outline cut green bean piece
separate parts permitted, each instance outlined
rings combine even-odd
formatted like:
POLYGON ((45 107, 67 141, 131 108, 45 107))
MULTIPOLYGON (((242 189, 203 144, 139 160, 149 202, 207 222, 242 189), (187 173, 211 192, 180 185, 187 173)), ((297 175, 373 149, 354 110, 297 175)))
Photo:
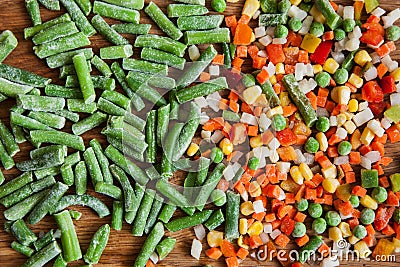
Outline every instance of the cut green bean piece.
POLYGON ((15 163, 11 156, 10 157, 6 150, 6 149, 2 143, 0 141, 0 160, 3 166, 7 171, 15 166, 15 163))
POLYGON ((38 96, 36 95, 18 95, 17 98, 17 104, 26 110, 28 110, 50 112, 58 111, 63 109, 65 105, 65 101, 63 98, 59 97, 38 96))
POLYGON ((61 253, 61 249, 58 245, 56 241, 53 241, 45 247, 36 253, 27 260, 22 266, 25 267, 38 267, 43 266, 61 253))
POLYGON ((97 32, 94 28, 90 23, 83 12, 81 10, 74 0, 60 0, 60 1, 65 8, 66 8, 72 19, 76 24, 79 29, 87 36, 89 37, 95 34, 97 32))
POLYGON ((205 182, 207 177, 208 171, 210 164, 210 159, 209 159, 205 157, 200 157, 199 162, 199 167, 197 171, 197 173, 195 185, 198 187, 202 186, 205 182))
POLYGON ((168 104, 164 106, 159 108, 157 112, 157 124, 156 129, 157 129, 156 133, 156 137, 158 146, 162 147, 162 143, 168 131, 169 119, 170 108, 170 104, 168 104))
POLYGON ((2 121, 0 121, 0 139, 6 150, 9 156, 12 157, 20 151, 18 144, 16 143, 14 138, 12 134, 2 121))
MULTIPOLYGON (((74 49, 90 45, 90 41, 86 35, 80 32, 74 34, 57 39, 50 42, 39 45, 34 47, 34 51, 37 56, 41 59, 74 49)), ((72 1, 70 0, 61 0, 64 1, 72 1)))
POLYGON ((145 267, 145 266, 151 255, 154 251, 155 251, 156 247, 161 240, 164 235, 164 227, 162 223, 158 221, 144 243, 140 252, 134 263, 134 267, 145 267))
POLYGON ((116 32, 125 34, 144 35, 148 34, 151 28, 151 24, 146 24, 126 23, 122 23, 120 24, 115 24, 111 26, 116 32))
POLYGON ((155 224, 157 220, 157 218, 162 208, 164 199, 158 195, 156 194, 148 217, 146 223, 144 231, 147 235, 149 233, 155 224))
POLYGON ((8 97, 0 93, 0 103, 6 100, 7 98, 8 100, 8 97))
MULTIPOLYGON (((65 65, 60 68, 60 73, 59 78, 61 79, 65 79, 67 76, 74 75, 76 76, 77 75, 75 67, 72 63, 71 65, 65 65)), ((87 61, 86 62, 90 72, 92 71, 92 68, 89 60, 87 61)))
POLYGON ((83 99, 67 99, 67 106, 69 111, 74 112, 86 113, 93 114, 97 109, 97 104, 95 103, 85 104, 83 99))
POLYGON ((139 24, 140 15, 138 11, 127 8, 114 5, 98 1, 95 1, 93 7, 93 13, 101 15, 103 17, 107 17, 112 18, 118 20, 135 23, 139 24))
POLYGON ((148 145, 143 142, 145 138, 145 136, 140 132, 141 131, 135 130, 135 132, 128 132, 127 129, 117 128, 112 128, 108 127, 104 129, 103 128, 102 134, 103 134, 109 137, 114 138, 118 140, 124 144, 132 148, 137 151, 142 153, 146 150, 147 146, 148 145))
POLYGON ((145 169, 146 174, 150 179, 151 180, 157 180, 161 178, 161 176, 157 169, 156 169, 152 164, 149 168, 145 169))
POLYGON ((187 17, 199 15, 204 15, 208 13, 208 9, 206 7, 196 4, 169 4, 167 8, 168 17, 187 17))
POLYGON ((157 49, 170 53, 171 53, 179 57, 183 57, 184 54, 186 49, 186 45, 178 41, 176 41, 168 37, 164 37, 156 35, 141 35, 136 38, 135 43, 135 47, 145 47, 157 49))
POLYGON ((156 139, 156 134, 155 130, 156 126, 156 112, 157 111, 154 110, 150 111, 147 118, 146 129, 145 131, 146 135, 146 142, 148 145, 146 152, 146 162, 151 163, 155 163, 156 159, 157 150, 156 139))
POLYGON ((183 17, 179 17, 177 21, 177 25, 179 29, 184 31, 193 30, 209 30, 218 28, 221 25, 224 18, 224 15, 210 15, 206 16, 197 16, 183 17))
POLYGON ((274 90, 270 81, 268 81, 261 85, 262 92, 265 94, 268 101, 270 107, 273 108, 278 106, 281 104, 280 101, 279 97, 274 90))
POLYGON ((159 106, 165 105, 166 103, 165 99, 162 96, 158 91, 151 87, 146 84, 144 84, 135 80, 132 76, 132 72, 129 72, 128 76, 126 77, 126 81, 130 87, 131 88, 140 96, 159 106))
POLYGON ((112 73, 112 72, 110 68, 107 63, 102 60, 101 58, 96 55, 92 58, 91 62, 95 68, 101 72, 104 76, 108 78, 111 77, 112 73))
POLYGON ((29 93, 33 88, 32 86, 15 83, 3 78, 0 78, 0 93, 8 97, 15 98, 19 95, 23 95, 29 93))
POLYGON ((168 66, 164 64, 159 64, 146 61, 129 58, 125 58, 122 65, 123 69, 152 74, 154 74, 166 76, 168 75, 168 66))
POLYGON ((104 153, 100 144, 96 139, 92 139, 90 142, 90 145, 93 149, 100 166, 104 180, 104 182, 108 184, 112 184, 113 183, 113 179, 111 173, 109 169, 109 162, 107 158, 104 154, 104 153))
POLYGON ((72 132, 76 135, 81 135, 84 133, 97 127, 107 120, 107 115, 101 112, 95 112, 94 114, 89 116, 82 120, 72 125, 72 132))
MULTIPOLYGON (((184 124, 182 123, 176 123, 167 134, 163 143, 163 148, 165 157, 168 162, 172 163, 174 157, 176 152, 175 149, 176 148, 179 137, 182 133, 182 128, 183 130, 184 124)), ((169 172, 172 170, 168 170, 168 171, 163 168, 162 169, 162 174, 163 176, 167 175, 168 177, 173 176, 169 172)))
POLYGON ((42 179, 47 176, 55 176, 61 173, 60 168, 60 166, 55 166, 48 168, 34 171, 35 177, 38 179, 42 179))
POLYGON ((228 88, 228 85, 225 77, 220 77, 215 79, 183 89, 180 89, 176 94, 177 99, 179 103, 183 103, 194 99, 199 97, 208 95, 221 90, 228 88))
POLYGON ((226 194, 227 198, 226 211, 225 235, 227 240, 231 241, 238 238, 239 236, 239 224, 238 226, 239 219, 240 197, 240 195, 235 193, 229 190, 226 194))
POLYGON ((126 112, 126 110, 111 102, 101 97, 100 97, 97 104, 98 105, 98 109, 110 115, 120 116, 124 116, 124 115, 126 112))
POLYGON ((29 130, 52 130, 52 128, 40 122, 35 119, 29 117, 13 112, 11 112, 10 115, 10 120, 13 125, 19 126, 29 130))
POLYGON ((73 63, 73 57, 78 54, 83 53, 87 61, 93 57, 93 52, 92 48, 83 48, 81 49, 76 50, 60 53, 46 58, 46 62, 49 67, 52 68, 56 68, 71 64, 73 63))
POLYGON ((39 222, 48 213, 56 206, 58 202, 66 192, 68 190, 68 186, 60 182, 58 182, 54 185, 53 185, 49 192, 44 199, 39 202, 33 209, 27 218, 28 223, 33 225, 39 222))
POLYGON ((183 34, 174 24, 163 12, 154 2, 150 2, 149 5, 143 10, 147 13, 146 14, 150 16, 154 22, 158 25, 160 29, 173 39, 175 40, 179 40, 182 36, 183 34))
POLYGON ((66 263, 61 254, 59 255, 58 255, 53 264, 53 267, 66 267, 67 265, 67 261, 66 263))
POLYGON ((11 229, 12 233, 16 238, 18 242, 25 246, 30 246, 33 242, 37 240, 36 236, 30 229, 23 220, 17 220, 11 225, 11 229))
POLYGON ((219 163, 209 175, 202 186, 201 187, 199 191, 196 199, 195 204, 199 210, 202 210, 207 202, 207 201, 211 195, 212 191, 215 189, 222 177, 225 166, 223 163, 219 163))
POLYGON ((135 203, 135 193, 130 183, 128 178, 123 170, 119 167, 115 165, 111 165, 110 168, 111 172, 116 179, 117 179, 121 186, 123 191, 125 210, 126 212, 133 211, 138 208, 134 207, 137 205, 138 207, 139 203, 135 203))
POLYGON ((87 171, 86 166, 84 161, 81 161, 76 165, 75 170, 74 176, 75 178, 75 184, 76 194, 78 195, 82 195, 86 193, 87 183, 87 171))
POLYGON ((128 113, 124 116, 115 116, 111 117, 110 121, 114 120, 115 124, 113 124, 112 128, 122 128, 128 132, 128 133, 133 134, 137 137, 141 131, 143 131, 145 127, 146 121, 139 117, 133 114, 128 113), (115 121, 115 118, 119 119, 115 121))
POLYGON ((144 5, 144 0, 105 0, 102 2, 106 2, 115 5, 132 9, 136 9, 139 10, 143 9, 144 5))
POLYGON ((32 38, 33 44, 38 45, 52 41, 53 41, 59 38, 71 35, 78 32, 79 31, 76 26, 74 22, 65 22, 53 26, 44 30, 43 30, 37 34, 32 38))
POLYGON ((4 183, 5 179, 4 175, 2 171, 0 171, 0 186, 4 183))
POLYGON ((45 156, 49 153, 53 153, 59 151, 60 149, 63 153, 63 157, 65 157, 67 154, 67 148, 66 146, 58 145, 49 145, 49 146, 38 148, 35 149, 30 151, 30 157, 33 159, 39 159, 45 156))
MULTIPOLYGON (((183 190, 183 195, 189 200, 191 204, 193 204, 195 195, 194 194, 196 188, 194 188, 196 184, 196 179, 197 175, 196 172, 189 172, 186 177, 184 181, 183 190)), ((200 160, 202 158, 201 156, 200 160)))
POLYGON ((144 47, 141 52, 141 57, 142 59, 162 64, 166 64, 167 65, 178 69, 183 70, 186 60, 185 59, 166 52, 146 47, 144 47))
POLYGON ((72 218, 72 219, 77 220, 79 220, 81 218, 82 214, 81 212, 73 210, 68 210, 72 218))
POLYGON ((50 10, 52 10, 56 11, 60 10, 59 0, 38 0, 44 7, 50 10))
POLYGON ((205 0, 175 0, 175 1, 187 4, 198 5, 206 6, 205 5, 205 0))
POLYGON ((229 44, 225 43, 222 43, 222 47, 224 58, 224 63, 225 67, 226 67, 230 68, 232 64, 231 65, 232 61, 231 53, 230 49, 229 44))
POLYGON ((132 224, 136 216, 141 202, 144 196, 145 192, 145 187, 142 186, 138 184, 136 184, 135 187, 136 203, 135 201, 133 208, 135 208, 131 211, 125 212, 125 220, 128 224, 132 224))
POLYGON ((74 183, 74 174, 72 168, 72 166, 68 164, 63 164, 60 169, 62 178, 64 183, 68 186, 72 186, 74 183))
POLYGON ((71 262, 82 258, 82 254, 80 246, 78 239, 72 219, 68 211, 63 211, 57 214, 54 214, 55 222, 56 220, 58 226, 61 231, 61 239, 63 255, 63 259, 67 262, 71 262))
POLYGON ((112 43, 116 45, 124 45, 129 44, 129 41, 116 32, 115 30, 111 28, 103 18, 99 15, 95 15, 92 19, 92 23, 93 25, 99 33, 112 43))
POLYGON ((44 236, 39 239, 36 240, 33 244, 35 248, 36 251, 38 251, 42 249, 44 247, 50 243, 55 240, 54 235, 54 231, 52 228, 51 230, 47 232, 44 236))
POLYGON ((177 190, 174 185, 173 185, 164 179, 161 179, 157 181, 156 187, 159 192, 164 196, 168 198, 171 203, 180 207, 188 207, 189 203, 186 197, 177 190))
MULTIPOLYGON (((67 98, 78 99, 83 98, 83 96, 81 90, 78 88, 67 88, 59 85, 51 84, 50 84, 45 87, 45 94, 48 96, 54 97, 67 98)), ((78 85, 79 87, 79 82, 78 85)))
POLYGON ((176 206, 171 204, 168 204, 164 205, 162 210, 161 211, 159 217, 158 215, 158 220, 162 221, 164 223, 168 223, 172 217, 176 210, 176 206))
POLYGON ((69 21, 71 21, 71 16, 70 18, 69 14, 66 13, 62 15, 51 20, 45 22, 41 24, 37 25, 33 27, 29 27, 24 29, 24 38, 26 39, 32 37, 36 34, 41 31, 57 24, 69 21))
POLYGON ((118 231, 122 230, 123 220, 123 212, 124 214, 123 202, 119 201, 114 201, 113 204, 112 219, 111 224, 111 228, 118 231))
POLYGON ((163 240, 156 246, 156 250, 159 257, 159 261, 160 259, 161 261, 167 257, 169 253, 171 253, 176 243, 176 239, 169 237, 168 237, 163 240))
POLYGON ((5 79, 16 83, 34 87, 42 88, 49 84, 51 81, 51 79, 46 78, 25 70, 8 65, 4 64, 0 64, 0 77, 5 79))
POLYGON ((11 31, 7 30, 4 30, 0 35, 0 63, 17 47, 18 43, 18 41, 15 36, 11 31))
POLYGON ((316 0, 315 2, 315 6, 323 15, 326 19, 326 25, 327 25, 333 30, 335 30, 342 23, 342 19, 336 12, 330 4, 330 2, 326 0, 316 0))
POLYGON ((126 110, 129 108, 130 104, 130 99, 123 95, 117 92, 113 91, 104 91, 101 96, 103 98, 125 109, 126 110))
POLYGON ((147 219, 149 216, 156 192, 154 190, 150 189, 146 189, 145 194, 142 200, 138 210, 137 215, 133 223, 132 235, 135 236, 142 236, 144 232, 146 224, 147 219))
POLYGON ((118 46, 112 46, 100 48, 100 58, 103 59, 113 59, 128 58, 132 56, 133 54, 132 45, 122 45, 118 46))
POLYGON ((69 195, 62 197, 55 207, 53 209, 51 213, 56 213, 61 211, 70 206, 78 205, 83 206, 87 206, 91 208, 97 213, 100 218, 106 217, 106 216, 110 215, 110 212, 107 206, 99 199, 90 195, 85 194, 83 195, 69 195))
POLYGON ((87 16, 90 14, 92 8, 91 1, 89 0, 75 0, 78 5, 86 17, 87 16))
POLYGON ((106 184, 106 183, 101 181, 96 183, 95 190, 98 193, 103 194, 111 197, 117 200, 121 200, 122 198, 122 192, 120 188, 114 185, 110 184, 106 184))
POLYGON ((182 217, 169 222, 169 223, 165 224, 166 229, 167 229, 172 232, 176 232, 177 231, 195 226, 203 223, 208 220, 212 213, 212 210, 206 210, 198 212, 191 216, 182 217))
POLYGON ((220 209, 218 210, 213 212, 213 213, 210 217, 204 224, 205 227, 210 231, 214 230, 215 229, 219 226, 225 221, 223 213, 220 209))
POLYGON ((199 44, 203 44, 224 43, 229 43, 230 41, 230 32, 228 28, 220 28, 216 29, 200 31, 186 31, 184 34, 184 40, 187 45, 199 44))
POLYGON ((64 109, 62 110, 61 110, 54 112, 55 114, 63 117, 73 122, 75 122, 79 121, 79 114, 75 113, 65 109, 64 109))
MULTIPOLYGON (((167 89, 171 89, 175 88, 175 80, 172 78, 158 75, 154 75, 137 71, 129 71, 128 75, 134 79, 135 81, 136 79, 137 84, 142 83, 159 88, 167 89)), ((135 83, 135 88, 133 89, 136 89, 136 85, 135 83)))
POLYGON ((7 183, 0 186, 0 198, 2 198, 16 191, 29 183, 33 181, 33 177, 31 172, 26 172, 15 178, 7 183))
POLYGON ((101 226, 94 235, 84 256, 84 261, 89 264, 97 264, 99 261, 103 252, 107 245, 110 232, 110 227, 108 224, 104 224, 106 225, 101 226))
POLYGON ((38 121, 52 128, 58 129, 62 129, 65 125, 66 119, 63 117, 50 113, 38 111, 31 111, 27 116, 38 121))
POLYGON ((174 89, 169 92, 168 100, 170 105, 170 110, 169 119, 172 120, 178 120, 179 118, 179 108, 180 104, 178 102, 176 98, 176 89, 174 89))
POLYGON ((32 24, 35 26, 42 24, 40 13, 39 5, 37 0, 25 0, 25 5, 30 18, 31 18, 32 24))
POLYGON ((85 146, 84 145, 82 138, 80 136, 76 136, 68 133, 63 132, 53 131, 34 130, 30 132, 30 136, 33 142, 40 146, 41 143, 48 143, 65 145, 72 148, 82 151, 84 151, 85 146))
POLYGON ((20 219, 24 217, 50 192, 50 189, 46 190, 44 190, 28 197, 27 198, 4 211, 4 216, 7 220, 11 220, 14 221, 20 219))
POLYGON ((74 67, 75 67, 79 82, 83 97, 85 104, 88 104, 94 102, 96 95, 94 89, 93 81, 92 80, 90 76, 90 71, 86 63, 86 59, 83 53, 82 53, 75 55, 73 58, 74 67))
POLYGON ((27 246, 25 246, 16 241, 13 241, 11 244, 11 248, 12 248, 16 251, 28 257, 31 257, 35 251, 29 247, 27 246))
POLYGON ((90 176, 94 187, 98 181, 99 182, 103 181, 103 177, 101 171, 100 172, 100 167, 96 157, 94 151, 92 147, 90 147, 86 149, 86 150, 83 154, 84 159, 90 176))

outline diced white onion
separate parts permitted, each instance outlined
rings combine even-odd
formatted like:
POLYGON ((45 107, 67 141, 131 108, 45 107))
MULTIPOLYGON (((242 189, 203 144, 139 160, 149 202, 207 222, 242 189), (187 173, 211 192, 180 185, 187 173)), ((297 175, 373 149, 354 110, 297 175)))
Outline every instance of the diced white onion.
POLYGON ((343 9, 343 17, 344 21, 346 19, 354 19, 354 7, 352 6, 345 6, 343 9))
POLYGON ((263 224, 264 228, 264 233, 270 234, 271 232, 272 234, 273 228, 271 223, 265 223, 263 224))
POLYGON ((212 76, 219 76, 220 70, 219 66, 217 65, 210 65, 209 68, 209 74, 212 76))
POLYGON ((372 164, 370 160, 367 158, 363 156, 360 157, 361 161, 360 159, 360 164, 363 168, 368 169, 370 170, 371 168, 371 164, 372 164))
POLYGON ((347 156, 338 156, 340 157, 335 157, 334 160, 334 164, 337 165, 341 165, 349 163, 349 157, 347 156))
POLYGON ((302 20, 306 18, 308 13, 298 7, 294 5, 292 5, 289 9, 288 14, 290 17, 294 17, 300 20, 302 20))
POLYGON ((262 200, 257 200, 253 202, 253 207, 256 214, 260 213, 265 211, 265 208, 264 208, 262 200))
POLYGON ((275 229, 275 231, 274 229, 270 235, 270 236, 274 241, 281 233, 281 231, 279 229, 275 229))
POLYGON ((201 224, 198 225, 193 228, 197 239, 201 241, 202 240, 204 239, 206 235, 206 231, 203 225, 201 224))
POLYGON ((210 139, 211 141, 212 142, 216 144, 217 143, 223 139, 224 137, 224 136, 220 130, 216 130, 212 135, 210 139))
POLYGON ((254 29, 254 31, 255 37, 258 38, 262 37, 266 35, 266 28, 263 26, 261 26, 254 29))
POLYGON ((265 36, 259 39, 259 42, 264 46, 268 46, 272 41, 272 37, 269 35, 265 35, 265 36))
MULTIPOLYGON (((303 24, 300 30, 299 29, 299 34, 304 35, 309 32, 310 26, 311 26, 313 21, 313 17, 311 16, 307 16, 307 17, 303 22, 303 24)), ((307 12, 302 11, 305 13, 307 12)))
POLYGON ((194 238, 192 243, 191 250, 191 256, 198 260, 200 259, 200 257, 202 250, 202 244, 199 240, 195 239, 194 238))
POLYGON ((364 155, 364 156, 370 160, 372 164, 373 163, 378 162, 381 158, 380 153, 377 151, 371 151, 364 155))
POLYGON ((353 120, 357 127, 358 127, 366 123, 370 120, 374 118, 374 116, 372 112, 369 108, 366 108, 366 109, 356 114, 353 118, 353 120))

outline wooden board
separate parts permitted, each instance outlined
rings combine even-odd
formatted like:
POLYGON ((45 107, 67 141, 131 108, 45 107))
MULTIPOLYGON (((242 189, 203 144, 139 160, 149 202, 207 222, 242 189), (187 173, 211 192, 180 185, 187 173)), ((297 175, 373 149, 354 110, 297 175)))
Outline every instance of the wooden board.
MULTIPOLYGON (((16 35, 19 41, 19 46, 5 61, 5 63, 28 70, 52 79, 58 84, 58 70, 51 70, 46 66, 44 61, 37 58, 32 51, 32 41, 23 39, 23 29, 32 25, 25 10, 23 0, 0 0, 0 32, 7 29, 12 30, 16 35)), ((109 242, 98 266, 132 266, 145 238, 137 238, 130 235, 131 226, 124 223, 123 230, 119 232, 112 230, 109 242)), ((185 230, 170 235, 178 239, 176 249, 163 261, 156 266, 202 266, 208 264, 215 266, 225 266, 224 260, 215 261, 207 259, 203 253, 199 262, 190 256, 191 243, 194 236, 193 230, 185 230)), ((83 252, 85 252, 92 236, 99 226, 110 222, 110 217, 99 219, 90 209, 77 207, 73 209, 81 211, 84 215, 75 224, 83 252)), ((0 215, 0 266, 4 267, 19 266, 27 259, 11 249, 10 245, 14 238, 3 231, 4 218, 0 215)), ((388 145, 388 155, 393 156, 395 160, 386 170, 388 174, 399 171, 399 163, 400 156, 398 152, 399 146, 388 145)), ((46 231, 57 228, 55 222, 51 216, 47 216, 32 229, 37 234, 41 231, 46 231)), ((0 119, 8 125, 9 121, 9 108, 15 104, 15 100, 8 100, 0 104, 0 119)), ((98 35, 94 35, 91 39, 94 52, 98 54, 99 48, 111 44, 98 35)), ((99 134, 99 128, 83 135, 86 144, 93 138, 97 138, 104 146, 106 142, 103 136, 99 134)), ((239 14, 245 0, 241 0, 237 3, 229 3, 225 14, 239 14)), ((277 262, 270 263, 266 262, 259 262, 249 259, 240 265, 245 267, 256 266, 280 266, 277 262)), ((22 151, 15 156, 16 163, 25 159, 32 147, 26 143, 20 146, 22 151)), ((46 21, 61 14, 66 11, 52 12, 42 9, 42 20, 46 21)), ((364 261, 343 263, 343 266, 377 266, 377 263, 364 261)), ((15 168, 4 172, 7 180, 14 178, 19 174, 15 168)), ((385 0, 382 6, 386 9, 393 9, 396 2, 385 0)), ((102 198, 110 208, 112 204, 109 198, 105 198, 95 193, 90 188, 88 192, 102 198)), ((396 263, 378 263, 382 266, 399 266, 400 256, 398 254, 396 263)), ((167 5, 173 1, 154 0, 165 10, 167 5)), ((150 19, 141 11, 141 23, 152 23, 150 19)), ((160 30, 156 26, 152 26, 152 33, 160 34, 160 30)), ((79 261, 68 266, 78 266, 83 265, 83 261, 79 261)), ((133 36, 125 36, 133 43, 133 36)), ((134 57, 140 56, 136 48, 134 57)), ((0 213, 4 212, 4 207, 0 206, 0 213)), ((211 1, 207 0, 208 8, 211 1)), ((399 58, 398 50, 395 57, 399 58)), ((346 1, 348 5, 353 1, 346 1)), ((203 247, 207 249, 205 242, 203 247)))

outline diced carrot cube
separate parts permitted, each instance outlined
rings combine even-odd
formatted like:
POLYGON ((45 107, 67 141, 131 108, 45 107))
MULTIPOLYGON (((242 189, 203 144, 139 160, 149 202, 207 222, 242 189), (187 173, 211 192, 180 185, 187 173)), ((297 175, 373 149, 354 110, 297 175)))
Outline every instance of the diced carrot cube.
POLYGON ((309 237, 306 233, 303 237, 297 238, 295 240, 296 244, 300 247, 304 246, 307 242, 308 244, 309 238, 309 237))
POLYGON ((212 62, 213 64, 218 65, 223 65, 224 63, 224 55, 222 54, 217 54, 214 58, 212 62))
POLYGON ((229 257, 225 259, 225 260, 227 267, 239 267, 239 263, 237 258, 236 256, 234 257, 229 257))
POLYGON ((207 256, 212 259, 217 260, 223 255, 220 249, 216 247, 215 247, 208 249, 206 252, 206 256, 207 256))
POLYGON ((297 212, 294 218, 295 221, 300 222, 304 222, 307 217, 307 215, 301 212, 297 212))
POLYGON ((275 213, 268 213, 270 214, 266 214, 264 220, 267 222, 272 222, 276 220, 276 218, 275 213))
POLYGON ((226 258, 231 257, 236 257, 236 252, 233 244, 228 241, 229 240, 223 239, 225 240, 222 240, 220 247, 222 253, 226 258))
POLYGON ((283 248, 285 248, 290 241, 290 239, 287 235, 283 234, 280 234, 275 240, 275 244, 283 248))
POLYGON ((239 45, 241 46, 237 46, 236 51, 236 56, 242 58, 247 58, 247 46, 239 45))
POLYGON ((263 242, 260 236, 258 235, 252 235, 254 236, 250 236, 249 242, 250 248, 254 249, 255 248, 259 247, 259 246, 263 245, 263 242))
POLYGON ((207 72, 201 72, 200 76, 199 78, 201 82, 205 82, 210 80, 210 74, 207 72))
POLYGON ((352 151, 351 153, 350 151, 349 158, 349 162, 350 164, 359 165, 361 161, 361 157, 360 152, 352 151))
POLYGON ((240 249, 239 247, 239 251, 238 249, 237 255, 240 259, 244 260, 247 256, 249 253, 249 251, 241 247, 240 249))

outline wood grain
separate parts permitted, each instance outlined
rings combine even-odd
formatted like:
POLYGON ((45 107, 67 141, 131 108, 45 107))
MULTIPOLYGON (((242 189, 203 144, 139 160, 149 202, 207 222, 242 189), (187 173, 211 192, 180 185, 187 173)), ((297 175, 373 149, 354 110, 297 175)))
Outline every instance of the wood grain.
MULTIPOLYGON (((16 35, 19 41, 19 46, 5 61, 5 63, 28 70, 52 79, 58 84, 58 70, 51 70, 46 66, 44 61, 37 59, 32 50, 32 41, 23 39, 23 29, 32 25, 25 10, 23 0, 0 0, 0 32, 6 29, 12 30, 16 35)), ((112 230, 109 242, 98 266, 132 266, 145 238, 137 238, 130 235, 131 226, 124 223, 123 230, 119 232, 112 230)), ((202 266, 208 264, 215 266, 225 266, 223 260, 213 261, 206 258, 203 254, 199 262, 190 256, 190 248, 194 234, 192 230, 185 230, 170 235, 179 240, 175 250, 163 261, 156 266, 202 266)), ((87 248, 91 238, 99 226, 109 222, 111 217, 100 219, 89 208, 73 207, 84 214, 75 224, 83 253, 87 248)), ((4 267, 19 266, 27 259, 11 249, 10 245, 14 238, 3 231, 4 218, 0 215, 0 266, 4 267)), ((400 157, 397 146, 389 144, 387 150, 389 155, 394 157, 394 163, 385 169, 388 174, 398 171, 400 157)), ((36 233, 56 228, 55 222, 51 216, 48 216, 32 229, 36 233)), ((9 125, 9 108, 15 104, 15 100, 8 100, 0 104, 0 119, 9 125)), ((86 145, 92 138, 96 138, 105 146, 106 142, 103 136, 99 134, 100 127, 83 136, 86 145)), ((93 50, 98 54, 99 48, 111 44, 98 35, 91 38, 93 50)), ((278 262, 258 262, 249 258, 240 265, 245 267, 256 266, 278 266, 278 262)), ((245 0, 241 0, 236 3, 229 3, 225 14, 239 14, 245 0)), ((22 151, 13 158, 18 162, 27 158, 29 152, 32 148, 28 143, 20 145, 22 151)), ((43 22, 63 14, 65 10, 58 12, 51 12, 41 8, 43 22)), ((342 266, 377 266, 376 262, 343 262, 342 266)), ((7 181, 18 175, 16 168, 4 172, 7 181)), ((382 6, 386 9, 393 9, 393 3, 398 5, 398 1, 384 0, 382 6)), ((95 193, 89 188, 89 193, 93 194, 105 201, 108 206, 112 206, 111 200, 95 193)), ((378 263, 382 266, 399 266, 400 258, 398 254, 395 263, 378 263)), ((165 11, 167 5, 173 0, 167 1, 155 0, 165 11)), ((151 23, 150 19, 141 11, 141 23, 151 23)), ((157 26, 153 26, 151 32, 159 34, 161 33, 157 26)), ((71 263, 70 266, 82 266, 83 261, 71 263)), ((133 43, 134 39, 130 34, 125 36, 133 43)), ((140 52, 136 49, 133 57, 138 57, 140 52)), ((4 212, 4 207, 0 207, 0 213, 4 212)), ((399 51, 394 53, 399 59, 399 51)), ((211 1, 207 0, 208 8, 211 1)), ((351 0, 345 2, 351 5, 351 0)), ((70 124, 66 127, 69 131, 70 124)), ((207 248, 205 242, 203 247, 207 248)), ((248 61, 246 66, 250 66, 248 61)))

